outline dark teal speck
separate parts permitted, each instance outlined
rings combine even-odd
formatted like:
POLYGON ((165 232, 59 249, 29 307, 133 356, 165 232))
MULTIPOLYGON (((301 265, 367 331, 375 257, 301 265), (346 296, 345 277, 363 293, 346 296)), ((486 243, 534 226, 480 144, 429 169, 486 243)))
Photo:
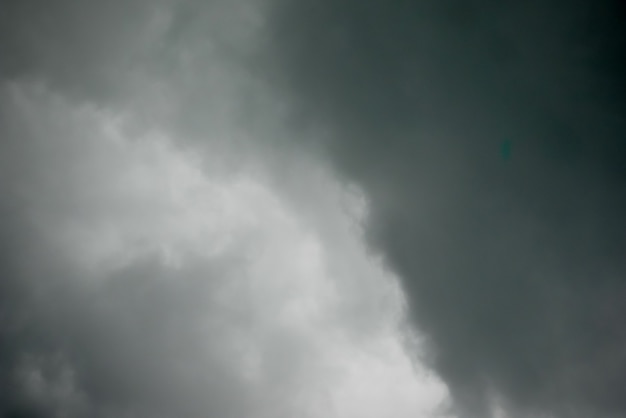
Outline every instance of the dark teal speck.
POLYGON ((502 142, 501 149, 501 154, 502 158, 506 161, 510 159, 511 157, 511 142, 507 140, 502 142))

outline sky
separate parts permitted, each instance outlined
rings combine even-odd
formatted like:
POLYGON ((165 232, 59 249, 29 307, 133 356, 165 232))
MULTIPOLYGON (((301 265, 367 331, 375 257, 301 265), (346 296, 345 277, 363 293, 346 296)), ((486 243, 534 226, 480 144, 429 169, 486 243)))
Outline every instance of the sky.
POLYGON ((624 6, 618 1, 364 0, 0 0, 0 417, 15 418, 543 418, 622 417, 626 415, 626 118, 624 6))

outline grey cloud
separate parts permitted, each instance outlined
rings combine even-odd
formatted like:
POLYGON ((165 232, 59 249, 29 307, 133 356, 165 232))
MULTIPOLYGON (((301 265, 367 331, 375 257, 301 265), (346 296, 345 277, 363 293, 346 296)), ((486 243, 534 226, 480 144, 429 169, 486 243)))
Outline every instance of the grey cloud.
POLYGON ((271 72, 292 110, 290 121, 296 140, 303 131, 323 145, 339 173, 363 187, 371 200, 369 239, 401 277, 416 327, 430 339, 430 362, 449 385, 461 417, 490 417, 491 399, 497 396, 512 416, 551 414, 559 417, 622 416, 625 412, 624 309, 624 192, 624 58, 623 8, 616 2, 573 2, 348 1, 284 1, 274 10, 271 72), (512 147, 509 160, 500 153, 505 140, 512 147))
POLYGON ((233 2, 154 1, 1 1, 0 5, 0 177, 0 417, 200 417, 293 416, 288 393, 296 394, 301 385, 294 381, 306 352, 297 336, 276 331, 274 342, 250 341, 268 360, 263 383, 250 383, 237 344, 237 333, 266 331, 251 310, 263 308, 236 292, 247 261, 225 257, 187 261, 180 267, 172 267, 156 255, 137 258, 131 253, 127 265, 91 274, 70 262, 59 238, 70 224, 120 223, 122 229, 142 228, 134 211, 145 211, 142 221, 152 222, 161 202, 138 196, 121 196, 109 182, 128 164, 127 155, 109 151, 95 115, 139 101, 149 117, 153 109, 150 101, 165 83, 180 92, 164 98, 175 109, 180 98, 188 109, 203 100, 190 94, 201 88, 210 96, 194 114, 195 119, 206 118, 224 95, 223 76, 214 81, 217 62, 197 70, 187 64, 210 56, 216 32, 225 31, 238 12, 233 2), (228 305, 213 298, 228 283, 236 289, 228 305), (23 102, 19 90, 22 85, 33 85, 23 102))
MULTIPOLYGON (((72 269, 60 270, 43 258, 35 258, 28 261, 40 263, 46 270, 46 277, 24 277, 14 271, 3 276, 3 284, 2 353, 2 376, 3 394, 0 410, 3 416, 22 416, 27 413, 36 413, 40 416, 90 416, 117 417, 132 412, 142 416, 218 416, 231 417, 246 416, 252 406, 245 400, 251 400, 246 381, 232 362, 235 357, 228 350, 228 324, 229 318, 206 298, 211 286, 215 286, 229 275, 223 267, 202 262, 195 266, 187 266, 182 270, 165 267, 157 258, 140 260, 116 272, 103 283, 93 289, 84 284, 84 277, 72 277, 72 269), (44 375, 40 395, 31 395, 19 371, 32 363, 31 373, 44 375), (65 396, 48 399, 64 373, 70 373, 69 390, 65 396)), ((3 270, 10 268, 10 262, 4 262, 3 270)))
MULTIPOLYGON (((158 242, 144 243, 148 251, 134 252, 133 243, 121 243, 121 250, 127 253, 120 264, 89 260, 87 266, 74 262, 84 256, 90 257, 88 248, 107 238, 107 234, 78 235, 78 242, 64 241, 63 234, 104 226, 121 229, 124 234, 139 230, 138 237, 149 240, 169 239, 152 232, 176 206, 148 186, 143 191, 123 182, 146 170, 154 183, 167 180, 168 172, 155 154, 134 156, 132 147, 117 147, 102 129, 107 120, 96 106, 77 105, 60 94, 20 84, 2 89, 0 101, 4 137, 1 143, 0 209, 0 416, 7 417, 201 417, 294 416, 292 399, 315 377, 303 372, 315 364, 304 338, 272 322, 277 312, 266 308, 263 296, 251 294, 248 253, 236 250, 210 257, 188 255, 176 266, 166 260, 158 251, 158 242), (260 376, 250 378, 246 350, 258 351, 260 376)), ((184 187, 184 174, 177 185, 184 187)), ((211 247, 210 237, 203 245, 211 247)))
POLYGON ((272 0, 255 1, 247 0, 178 0, 84 1, 63 0, 52 2, 37 0, 17 1, 7 0, 0 3, 3 10, 0 24, 0 79, 5 83, 17 82, 38 83, 47 89, 79 104, 102 109, 114 109, 132 114, 129 119, 138 130, 156 127, 175 132, 181 143, 218 148, 222 155, 231 154, 228 164, 234 165, 260 150, 240 138, 239 131, 245 130, 267 139, 276 135, 275 125, 268 121, 275 116, 275 107, 267 90, 267 75, 260 70, 266 58, 260 47, 264 42, 263 31, 267 9, 272 0))
POLYGON ((41 78, 71 94, 82 97, 86 95, 109 98, 120 89, 120 76, 126 75, 137 56, 131 56, 139 53, 135 48, 139 42, 154 9, 165 2, 146 2, 141 0, 128 2, 70 1, 42 2, 37 0, 17 1, 7 0, 2 2, 2 27, 0 46, 2 53, 0 71, 5 79, 41 78))
POLYGON ((38 230, 32 230, 29 220, 7 208, 2 219, 2 282, 0 328, 0 415, 8 417, 94 417, 113 418, 129 416, 202 417, 292 416, 287 394, 298 390, 297 378, 306 358, 298 336, 277 331, 271 340, 255 340, 255 333, 269 332, 257 318, 262 302, 245 294, 245 260, 237 258, 187 259, 179 268, 166 264, 160 255, 147 255, 94 278, 70 264, 38 230), (240 332, 253 350, 260 350, 264 368, 262 382, 251 381, 246 372, 245 352, 240 351, 240 332), (227 283, 235 293, 226 300, 218 299, 227 283), (282 394, 274 399, 276 389, 282 394))
MULTIPOLYGON (((197 0, 178 0, 84 1, 64 0, 52 2, 37 0, 16 1, 3 0, 0 30, 0 77, 5 81, 35 80, 45 83, 48 87, 76 100, 101 104, 126 104, 140 96, 150 96, 143 105, 147 107, 163 84, 175 85, 177 90, 183 91, 190 105, 198 89, 213 96, 220 94, 216 86, 206 81, 214 78, 215 68, 245 60, 244 45, 250 38, 250 33, 259 23, 259 16, 249 1, 197 0), (199 60, 204 64, 197 69, 199 60)), ((173 95, 180 92, 167 91, 173 95)), ((232 71, 238 71, 232 64, 232 71)))
MULTIPOLYGON (((299 138, 319 138, 339 173, 362 186, 372 204, 368 238, 401 277, 416 327, 430 338, 432 364, 449 385, 462 417, 489 416, 488 403, 494 393, 514 416, 544 412, 564 417, 621 415, 624 411, 623 307, 623 133, 623 35, 616 7, 606 2, 525 2, 519 5, 461 1, 277 1, 267 56, 246 55, 248 38, 239 41, 229 19, 211 9, 214 2, 54 2, 4 2, 0 70, 5 80, 40 79, 53 90, 98 107, 115 100, 137 101, 151 112, 156 89, 163 87, 165 107, 175 107, 171 124, 186 137, 203 138, 211 131, 231 141, 222 121, 275 132, 265 124, 266 103, 251 95, 240 109, 230 101, 232 90, 258 92, 255 77, 275 83, 292 113, 286 135, 300 146, 299 138), (512 144, 509 161, 500 156, 504 140, 512 144), (215 56, 214 30, 226 36, 215 56)), ((39 413, 16 383, 15 366, 53 363, 51 380, 63 380, 64 367, 77 373, 75 410, 105 405, 102 416, 129 413, 134 408, 193 416, 206 404, 193 392, 179 392, 175 385, 213 384, 174 366, 199 339, 192 326, 179 335, 149 320, 154 305, 143 305, 131 292, 146 292, 172 309, 167 317, 193 321, 195 315, 180 303, 187 290, 169 288, 170 268, 152 260, 118 272, 107 287, 99 290, 61 290, 77 273, 29 228, 21 186, 35 178, 46 203, 36 214, 55 212, 79 215, 94 208, 71 204, 55 191, 46 167, 80 155, 47 154, 21 126, 37 126, 6 107, 1 108, 3 196, 3 307, 1 375, 2 409, 11 417, 39 413), (48 276, 58 278, 57 294, 35 286, 48 276), (109 348, 116 351, 124 370, 112 366, 109 348), (181 351, 162 352, 177 341, 189 342, 181 351), (114 299, 120 306, 101 306, 114 299), (68 357, 55 362, 58 351, 68 357)), ((216 359, 205 366, 226 379, 232 391, 243 390, 216 359)), ((243 413, 226 398, 219 415, 243 413)), ((189 272, 189 297, 198 289, 194 270, 189 272)), ((285 359, 288 344, 278 345, 272 358, 285 359)), ((63 172, 60 180, 76 186, 71 171, 63 172)))
POLYGON ((2 249, 0 258, 0 415, 4 417, 24 417, 221 416, 246 416, 249 410, 247 384, 229 350, 228 323, 233 321, 224 307, 212 300, 211 294, 233 276, 242 262, 226 258, 191 260, 179 268, 168 266, 156 255, 133 260, 130 264, 104 272, 104 277, 95 277, 71 264, 57 242, 45 230, 49 225, 41 225, 41 214, 60 222, 66 215, 87 224, 94 219, 84 218, 86 211, 93 218, 112 211, 117 202, 99 200, 100 210, 87 208, 78 184, 72 177, 89 175, 89 170, 73 161, 79 154, 93 165, 89 187, 103 187, 108 172, 93 172, 99 169, 115 170, 115 156, 100 155, 108 164, 94 168, 94 152, 106 150, 97 146, 97 128, 93 126, 89 137, 79 130, 59 102, 29 111, 18 108, 4 90, 2 98, 5 136, 0 146, 3 162, 0 232, 2 249), (47 150, 46 142, 53 141, 54 156, 47 150), (44 110, 54 108, 51 115, 44 110))

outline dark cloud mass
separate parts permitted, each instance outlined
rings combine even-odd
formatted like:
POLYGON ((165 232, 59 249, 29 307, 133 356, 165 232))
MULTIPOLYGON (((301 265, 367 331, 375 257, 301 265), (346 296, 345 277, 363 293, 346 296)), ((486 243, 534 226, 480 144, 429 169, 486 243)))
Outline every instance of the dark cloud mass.
POLYGON ((327 133, 319 140, 340 173, 363 187, 371 200, 370 240, 401 278, 416 326, 430 338, 432 363, 448 385, 462 417, 488 417, 494 398, 513 416, 602 417, 626 415, 625 259, 626 157, 624 6, 618 1, 526 1, 522 2, 456 1, 303 0, 281 2, 274 13, 272 46, 275 79, 292 106, 291 123, 294 130, 327 133))
MULTIPOLYGON (((200 227, 175 218, 206 212, 200 198, 171 202, 165 192, 170 161, 149 147, 143 151, 105 140, 114 116, 130 109, 139 122, 174 132, 176 146, 221 143, 238 157, 258 153, 279 171, 291 166, 292 146, 323 151, 339 176, 363 190, 369 202, 367 240, 399 277, 410 308, 410 322, 428 341, 425 358, 447 385, 459 418, 544 417, 626 417, 626 119, 624 6, 619 1, 361 0, 274 0, 270 2, 177 0, 0 0, 0 418, 305 417, 303 389, 333 381, 313 359, 321 337, 292 325, 316 309, 316 298, 297 300, 291 314, 278 300, 301 284, 290 277, 325 270, 312 251, 294 252, 295 264, 280 272, 291 244, 264 246, 298 233, 271 230, 273 239, 258 239, 271 258, 257 266, 263 279, 277 277, 275 288, 237 286, 248 256, 190 258, 177 267, 158 251, 159 240, 188 244, 200 227), (231 128, 239 124, 270 141, 269 145, 243 144, 231 128), (108 252, 125 262, 97 265, 108 252), (151 249, 135 255, 134 245, 151 249), (275 126, 285 110, 284 126, 275 126)), ((311 213, 322 207, 298 178, 279 178, 311 213)), ((255 194, 241 204, 263 212, 264 201, 255 194)), ((291 225, 282 212, 266 209, 278 226, 291 225)), ((351 405, 367 413, 362 393, 351 405)), ((321 402, 317 416, 329 416, 321 402)), ((256 252, 257 232, 249 232, 256 252)), ((328 220, 328 236, 337 232, 328 220)))

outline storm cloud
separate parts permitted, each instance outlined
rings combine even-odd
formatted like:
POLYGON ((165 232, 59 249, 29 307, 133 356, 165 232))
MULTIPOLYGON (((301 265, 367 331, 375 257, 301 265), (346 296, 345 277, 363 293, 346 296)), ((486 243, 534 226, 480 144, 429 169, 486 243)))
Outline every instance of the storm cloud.
POLYGON ((446 388, 424 368, 412 366, 404 350, 398 326, 403 302, 394 283, 379 263, 369 257, 356 232, 361 218, 358 193, 345 194, 342 186, 314 165, 301 164, 291 186, 281 188, 259 169, 209 164, 219 157, 216 148, 211 156, 172 141, 162 130, 141 133, 105 108, 77 102, 37 84, 9 83, 2 92, 2 112, 6 136, 2 144, 2 314, 1 319, 2 345, 0 413, 4 416, 76 417, 91 416, 111 418, 134 416, 193 417, 294 417, 374 417, 388 409, 401 418, 437 410, 446 397, 446 388), (296 196, 306 186, 308 202, 296 196))
POLYGON ((348 190, 323 163, 291 147, 276 123, 282 110, 254 66, 264 60, 258 54, 259 2, 35 2, 3 2, 2 51, 0 93, 0 247, 0 415, 8 417, 357 417, 437 415, 448 394, 444 384, 424 367, 410 363, 400 331, 403 301, 392 275, 366 250, 360 236, 367 205, 358 187, 348 190))
POLYGON ((450 388, 458 412, 462 417, 515 416, 596 417, 623 416, 625 408, 624 270, 625 148, 623 7, 618 2, 358 1, 285 1, 276 9, 273 26, 276 81, 293 107, 291 123, 299 129, 320 133, 316 139, 342 175, 359 184, 371 200, 371 221, 368 227, 369 243, 383 254, 389 266, 399 275, 411 308, 412 323, 429 337, 431 363, 450 388))
POLYGON ((626 414, 625 253, 625 151, 623 6, 615 2, 401 0, 143 1, 6 1, 0 2, 0 415, 11 417, 359 417, 618 417, 626 414))

